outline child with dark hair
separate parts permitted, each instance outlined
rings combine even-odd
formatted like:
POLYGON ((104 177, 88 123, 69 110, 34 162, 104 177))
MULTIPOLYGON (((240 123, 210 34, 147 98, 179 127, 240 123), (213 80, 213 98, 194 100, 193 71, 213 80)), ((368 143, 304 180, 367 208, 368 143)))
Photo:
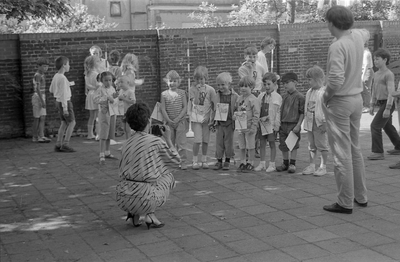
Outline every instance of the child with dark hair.
MULTIPOLYGON (((247 124, 247 128, 239 130, 238 134, 238 138, 240 151, 240 159, 241 163, 238 168, 237 172, 251 172, 254 170, 255 150, 255 141, 256 133, 258 128, 260 115, 260 104, 258 99, 251 93, 255 86, 255 82, 253 78, 249 76, 245 76, 239 80, 240 95, 238 99, 236 107, 238 111, 242 111, 246 112, 247 124), (249 156, 247 163, 246 162, 246 150, 248 150, 249 156)), ((233 120, 237 119, 234 115, 233 120)))
POLYGON ((113 86, 113 79, 114 77, 111 72, 106 71, 101 73, 100 78, 102 85, 96 91, 94 97, 94 101, 99 104, 100 108, 98 116, 99 121, 100 155, 100 164, 104 164, 106 158, 113 159, 118 159, 112 155, 110 151, 110 143, 111 139, 115 139, 115 135, 116 115, 118 111, 118 104, 116 103, 116 99, 118 95, 115 90, 113 86))
POLYGON ((44 130, 46 114, 46 105, 45 86, 46 88, 45 73, 48 69, 49 63, 46 58, 39 58, 37 61, 37 67, 38 65, 37 71, 34 76, 33 81, 34 92, 32 96, 33 115, 34 119, 32 127, 32 142, 47 143, 51 141, 50 139, 44 136, 44 130))
POLYGON ((268 36, 263 39, 260 45, 261 50, 257 53, 257 60, 260 64, 265 70, 265 72, 269 72, 268 61, 267 63, 266 55, 267 53, 271 53, 272 50, 274 50, 276 43, 275 39, 271 37, 268 36))
POLYGON ((370 114, 373 115, 375 105, 380 107, 379 109, 370 125, 372 140, 372 155, 368 156, 368 160, 380 160, 384 159, 384 153, 382 137, 382 129, 383 129, 394 146, 394 150, 388 150, 388 153, 394 155, 400 155, 400 137, 396 129, 392 123, 392 114, 395 109, 394 99, 392 95, 395 91, 394 76, 393 72, 387 68, 390 60, 390 53, 385 49, 380 48, 373 53, 375 67, 377 67, 378 71, 374 73, 373 78, 372 97, 370 107, 370 114))
POLYGON ((69 146, 70 139, 74 128, 76 123, 73 109, 73 105, 71 101, 71 81, 70 83, 64 74, 70 70, 69 59, 64 56, 58 56, 55 61, 56 70, 59 70, 54 76, 51 83, 49 90, 53 94, 56 99, 58 109, 61 121, 56 144, 55 149, 56 152, 76 152, 73 148, 69 146))
POLYGON ((281 115, 281 124, 279 134, 280 143, 279 147, 282 153, 283 157, 283 164, 276 168, 278 172, 287 171, 290 173, 295 173, 296 169, 296 164, 297 150, 299 147, 301 125, 304 118, 304 107, 305 101, 304 97, 296 88, 298 80, 297 74, 290 72, 283 75, 282 80, 283 85, 287 93, 282 96, 281 115), (285 141, 289 135, 292 130, 298 138, 297 142, 291 151, 288 148, 285 141), (289 157, 289 150, 290 152, 290 160, 289 157))
POLYGON ((121 55, 119 51, 117 50, 112 50, 107 58, 110 65, 109 67, 109 71, 114 75, 115 79, 117 79, 122 75, 122 71, 120 65, 119 67, 119 62, 121 58, 121 55))

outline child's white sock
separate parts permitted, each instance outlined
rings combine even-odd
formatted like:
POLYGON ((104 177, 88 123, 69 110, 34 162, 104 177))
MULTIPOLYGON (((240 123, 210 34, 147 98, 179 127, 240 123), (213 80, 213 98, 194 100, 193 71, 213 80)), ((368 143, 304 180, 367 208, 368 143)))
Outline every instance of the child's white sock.
POLYGON ((105 157, 105 155, 102 151, 102 153, 100 153, 100 157, 105 157))
POLYGON ((197 163, 198 161, 198 156, 193 156, 193 162, 197 163))
POLYGON ((202 155, 202 162, 206 162, 207 160, 207 156, 202 155))
POLYGON ((265 162, 267 161, 260 161, 260 166, 261 164, 264 168, 265 166, 265 162))
POLYGON ((270 162, 269 165, 271 167, 275 167, 275 162, 270 162))
POLYGON ((105 151, 105 155, 107 155, 107 156, 111 154, 111 152, 109 151, 105 151))
POLYGON ((315 164, 311 164, 309 165, 315 169, 315 164))

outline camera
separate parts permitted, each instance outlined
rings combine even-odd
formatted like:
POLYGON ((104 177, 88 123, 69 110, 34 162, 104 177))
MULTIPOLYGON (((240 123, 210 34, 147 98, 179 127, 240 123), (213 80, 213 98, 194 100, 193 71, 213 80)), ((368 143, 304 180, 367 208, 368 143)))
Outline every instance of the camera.
POLYGON ((161 137, 162 135, 161 129, 164 133, 165 131, 165 126, 161 125, 152 125, 151 128, 151 134, 155 135, 156 136, 161 137))

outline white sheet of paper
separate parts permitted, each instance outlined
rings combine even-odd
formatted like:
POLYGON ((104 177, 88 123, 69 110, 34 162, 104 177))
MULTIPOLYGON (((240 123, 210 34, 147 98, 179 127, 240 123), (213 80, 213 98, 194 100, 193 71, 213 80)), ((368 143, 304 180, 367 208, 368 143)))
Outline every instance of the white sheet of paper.
POLYGON ((71 85, 69 86, 74 86, 76 84, 74 83, 76 82, 72 81, 68 83, 71 85))
POLYGON ((161 122, 164 122, 163 116, 161 112, 161 104, 158 102, 157 102, 153 110, 151 117, 153 119, 155 119, 161 122))
POLYGON ((223 103, 217 103, 216 107, 216 111, 214 120, 221 121, 226 121, 227 119, 229 107, 229 104, 223 103))
POLYGON ((292 131, 291 131, 288 136, 286 140, 285 141, 286 144, 289 150, 292 151, 298 140, 299 139, 297 135, 292 131))
POLYGON ((235 124, 235 130, 240 130, 247 129, 247 116, 246 111, 239 111, 234 113, 236 117, 235 124))
POLYGON ((192 111, 190 115, 190 118, 191 122, 203 123, 205 120, 205 106, 199 105, 193 105, 193 107, 192 111))
POLYGON ((273 129, 271 124, 270 121, 260 121, 260 123, 261 131, 262 135, 267 135, 273 133, 273 129))

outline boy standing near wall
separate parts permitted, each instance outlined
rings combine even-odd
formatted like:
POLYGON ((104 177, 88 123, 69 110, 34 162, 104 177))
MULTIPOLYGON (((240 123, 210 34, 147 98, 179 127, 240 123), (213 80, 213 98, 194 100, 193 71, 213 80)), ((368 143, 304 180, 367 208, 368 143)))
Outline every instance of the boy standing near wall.
POLYGON ((32 127, 32 142, 47 143, 51 141, 50 139, 44 136, 44 130, 46 114, 46 103, 45 90, 46 84, 45 77, 44 73, 48 70, 48 66, 49 64, 47 59, 43 58, 39 58, 37 62, 38 69, 34 76, 33 80, 34 92, 32 96, 33 115, 34 119, 32 127))
POLYGON ((379 70, 373 74, 373 91, 370 106, 370 114, 373 115, 375 105, 379 106, 379 109, 374 118, 370 126, 372 139, 372 155, 368 156, 368 160, 380 160, 384 159, 384 153, 382 137, 382 129, 385 131, 394 146, 394 149, 387 152, 390 154, 400 155, 400 137, 392 123, 392 114, 395 109, 393 94, 395 90, 394 81, 394 75, 387 67, 390 60, 390 53, 386 50, 381 48, 374 52, 374 64, 379 70))
POLYGON ((264 68, 265 72, 269 72, 268 61, 267 63, 266 55, 267 53, 271 53, 271 51, 275 48, 276 42, 272 37, 267 37, 262 40, 261 45, 260 44, 261 49, 257 54, 257 60, 263 68, 264 68))
POLYGON ((76 152, 73 148, 69 146, 70 139, 74 128, 76 123, 74 114, 73 107, 71 100, 71 84, 65 76, 64 74, 70 70, 69 59, 64 56, 60 56, 56 58, 55 63, 56 68, 58 71, 54 76, 51 83, 49 91, 53 94, 56 99, 57 103, 57 108, 59 112, 61 123, 59 130, 56 144, 55 149, 56 152, 76 152))
POLYGON ((258 52, 257 48, 253 45, 249 45, 244 49, 244 53, 245 61, 240 67, 238 70, 239 76, 241 78, 248 76, 254 79, 255 83, 255 88, 251 91, 257 94, 258 95, 262 88, 262 79, 263 75, 267 72, 263 67, 257 60, 257 52, 258 52))
POLYGON ((297 83, 298 79, 297 74, 290 72, 282 76, 282 82, 286 90, 286 94, 282 96, 281 117, 281 125, 279 135, 280 143, 279 147, 282 152, 283 158, 283 164, 275 169, 279 172, 286 171, 286 170, 290 173, 295 173, 296 169, 296 164, 297 150, 299 147, 301 125, 304 118, 304 112, 305 98, 296 88, 297 83), (290 162, 289 159, 289 149, 287 146, 285 141, 289 135, 292 130, 298 139, 295 145, 290 153, 290 162))

